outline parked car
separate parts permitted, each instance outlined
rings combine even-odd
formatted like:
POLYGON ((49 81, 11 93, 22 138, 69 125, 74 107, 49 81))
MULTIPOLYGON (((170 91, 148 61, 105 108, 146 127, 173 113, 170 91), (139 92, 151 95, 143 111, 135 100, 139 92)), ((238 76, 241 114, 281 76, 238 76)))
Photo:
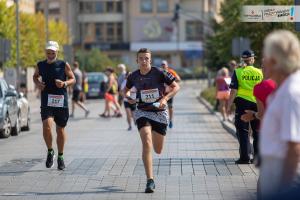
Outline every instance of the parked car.
POLYGON ((108 79, 108 78, 104 73, 100 72, 89 72, 88 74, 87 72, 88 84, 88 91, 86 95, 87 98, 102 98, 104 97, 105 89, 104 85, 107 83, 108 79))
POLYGON ((11 135, 17 135, 20 133, 21 129, 19 117, 18 118, 19 112, 17 100, 18 96, 18 94, 14 87, 9 87, 6 82, 3 78, 0 78, 0 130, 0 137, 2 138, 6 138, 10 136, 11 135))
POLYGON ((27 99, 24 94, 25 93, 20 92, 18 95, 18 100, 17 100, 19 111, 19 117, 21 129, 23 131, 29 131, 30 129, 30 108, 29 103, 27 99))

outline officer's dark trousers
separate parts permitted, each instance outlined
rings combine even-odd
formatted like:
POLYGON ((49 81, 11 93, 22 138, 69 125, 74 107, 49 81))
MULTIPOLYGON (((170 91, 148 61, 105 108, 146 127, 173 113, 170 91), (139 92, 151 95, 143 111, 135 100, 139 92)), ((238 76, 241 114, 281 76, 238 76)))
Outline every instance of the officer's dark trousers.
POLYGON ((254 156, 258 156, 258 136, 259 120, 253 120, 249 122, 245 122, 241 120, 241 116, 245 113, 245 110, 250 110, 257 111, 257 104, 239 97, 238 96, 235 100, 236 109, 235 118, 235 124, 237 133, 237 137, 240 145, 240 159, 244 161, 249 161, 250 159, 251 146, 249 136, 249 124, 253 132, 253 142, 254 156))

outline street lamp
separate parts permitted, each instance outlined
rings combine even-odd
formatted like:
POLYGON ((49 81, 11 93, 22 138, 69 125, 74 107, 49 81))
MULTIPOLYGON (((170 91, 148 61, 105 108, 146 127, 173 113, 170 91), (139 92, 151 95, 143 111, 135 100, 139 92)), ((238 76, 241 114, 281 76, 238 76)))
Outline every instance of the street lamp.
POLYGON ((19 78, 20 64, 20 42, 19 35, 20 37, 19 24, 19 0, 15 0, 16 8, 16 80, 17 78, 16 83, 16 88, 19 89, 19 80, 20 76, 19 78))
POLYGON ((49 12, 48 8, 49 10, 48 0, 45 0, 44 8, 45 16, 45 25, 46 39, 46 44, 49 40, 49 36, 48 25, 48 17, 49 13, 48 10, 49 12))

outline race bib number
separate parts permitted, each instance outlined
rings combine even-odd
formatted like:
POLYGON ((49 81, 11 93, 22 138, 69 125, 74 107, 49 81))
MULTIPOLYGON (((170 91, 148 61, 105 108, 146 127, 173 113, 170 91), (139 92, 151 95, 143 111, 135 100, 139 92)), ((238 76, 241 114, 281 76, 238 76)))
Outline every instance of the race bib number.
POLYGON ((142 90, 141 91, 141 98, 142 102, 148 103, 152 103, 156 101, 158 98, 159 100, 159 91, 157 87, 156 89, 142 90))
POLYGON ((47 106, 52 107, 63 107, 64 105, 64 95, 55 95, 49 94, 48 97, 48 102, 47 106))

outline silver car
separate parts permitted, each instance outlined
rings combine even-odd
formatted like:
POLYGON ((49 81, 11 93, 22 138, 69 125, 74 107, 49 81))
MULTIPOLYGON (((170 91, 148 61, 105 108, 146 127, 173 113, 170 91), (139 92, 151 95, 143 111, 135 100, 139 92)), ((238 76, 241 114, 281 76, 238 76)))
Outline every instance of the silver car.
POLYGON ((0 78, 0 137, 2 138, 6 138, 10 136, 11 135, 17 135, 20 133, 21 129, 20 121, 18 116, 19 114, 19 110, 17 100, 17 95, 18 95, 16 91, 13 87, 8 87, 7 83, 6 82, 3 78, 0 78))
POLYGON ((24 94, 25 93, 20 92, 18 95, 18 100, 17 100, 19 111, 19 115, 18 115, 21 128, 22 131, 29 131, 30 129, 30 108, 29 103, 27 99, 24 94))

